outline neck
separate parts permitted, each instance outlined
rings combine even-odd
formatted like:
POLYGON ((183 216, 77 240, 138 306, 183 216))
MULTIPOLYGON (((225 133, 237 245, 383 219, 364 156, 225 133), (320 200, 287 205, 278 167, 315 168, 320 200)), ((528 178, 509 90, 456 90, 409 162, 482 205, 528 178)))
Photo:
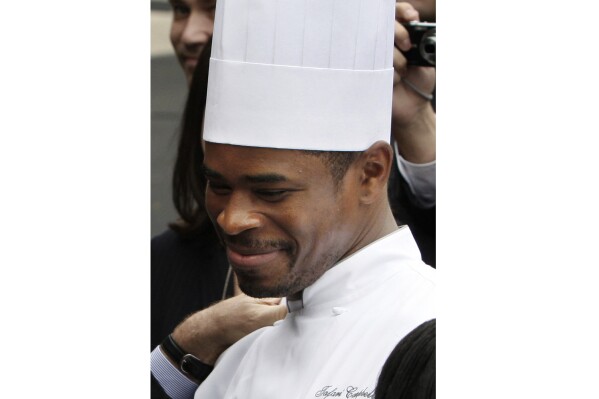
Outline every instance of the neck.
MULTIPOLYGON (((375 215, 366 223, 365 227, 358 236, 355 241, 355 242, 346 253, 337 260, 331 267, 335 266, 351 255, 358 251, 364 247, 381 238, 396 231, 398 227, 388 203, 385 203, 385 206, 375 215)), ((303 297, 303 290, 287 296, 288 300, 293 301, 301 300, 303 297)))
POLYGON ((345 253, 341 256, 337 262, 339 262, 373 242, 397 230, 398 228, 397 224, 387 200, 379 208, 377 211, 373 212, 365 213, 363 227, 359 233, 354 238, 353 242, 345 253))
POLYGON ((387 203, 386 209, 383 210, 383 215, 380 228, 377 237, 373 240, 371 242, 378 239, 383 237, 397 230, 398 228, 397 222, 395 218, 389 205, 387 203))
POLYGON ((366 220, 364 229, 358 242, 360 243, 353 252, 397 230, 398 226, 388 202, 388 200, 381 204, 381 205, 377 211, 373 212, 366 220))

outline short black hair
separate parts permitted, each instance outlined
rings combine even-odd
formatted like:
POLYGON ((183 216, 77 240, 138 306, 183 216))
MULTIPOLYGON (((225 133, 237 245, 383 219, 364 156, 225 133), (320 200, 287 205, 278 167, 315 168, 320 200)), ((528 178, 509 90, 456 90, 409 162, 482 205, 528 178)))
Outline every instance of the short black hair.
POLYGON ((329 170, 333 178, 334 183, 338 186, 341 181, 344 177, 351 164, 359 157, 362 152, 346 151, 318 151, 308 150, 306 151, 301 151, 320 158, 321 158, 329 170))

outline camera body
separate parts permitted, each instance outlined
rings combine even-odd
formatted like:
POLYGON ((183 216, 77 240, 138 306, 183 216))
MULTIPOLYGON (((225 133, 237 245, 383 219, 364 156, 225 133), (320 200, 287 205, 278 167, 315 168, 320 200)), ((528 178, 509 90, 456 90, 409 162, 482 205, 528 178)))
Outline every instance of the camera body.
POLYGON ((408 65, 425 66, 436 66, 436 23, 412 21, 408 23, 403 23, 404 27, 408 30, 412 47, 409 51, 403 53, 407 59, 408 65))

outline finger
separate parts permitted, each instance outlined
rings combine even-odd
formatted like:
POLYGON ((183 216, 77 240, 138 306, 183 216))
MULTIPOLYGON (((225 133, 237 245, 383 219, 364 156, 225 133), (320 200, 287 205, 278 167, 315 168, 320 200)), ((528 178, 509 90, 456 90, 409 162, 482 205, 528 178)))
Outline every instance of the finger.
POLYGON ((419 18, 419 14, 417 10, 410 4, 405 2, 396 3, 395 13, 396 21, 401 22, 417 21, 419 18))
MULTIPOLYGON (((395 74, 396 74, 400 76, 404 76, 407 72, 407 61, 404 55, 396 48, 394 48, 393 51, 393 66, 395 74)), ((394 79, 394 83, 396 83, 395 78, 394 79)))
POLYGON ((265 326, 272 325, 277 321, 283 319, 287 315, 288 311, 286 305, 278 305, 276 306, 270 306, 260 309, 255 320, 254 328, 258 327, 257 328, 265 326))
POLYGON ((411 43, 407 29, 399 22, 395 22, 394 35, 394 41, 396 48, 399 48, 400 50, 407 51, 411 48, 411 43))
POLYGON ((258 304, 259 303, 269 305, 276 305, 280 304, 281 300, 281 298, 260 298, 256 300, 258 304))
POLYGON ((266 314, 267 319, 270 325, 277 321, 282 319, 287 315, 288 311, 286 306, 284 305, 280 305, 269 308, 269 310, 266 314))
POLYGON ((394 30, 394 41, 396 47, 403 51, 407 51, 411 49, 411 44, 408 31, 402 24, 403 22, 416 21, 420 18, 418 12, 411 4, 403 2, 404 3, 396 3, 396 20, 394 30))

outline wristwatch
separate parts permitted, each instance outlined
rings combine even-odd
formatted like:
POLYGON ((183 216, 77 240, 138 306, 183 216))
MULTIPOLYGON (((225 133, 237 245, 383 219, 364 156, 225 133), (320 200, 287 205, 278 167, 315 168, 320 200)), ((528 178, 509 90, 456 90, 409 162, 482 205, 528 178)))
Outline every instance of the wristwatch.
POLYGON ((161 348, 167 355, 170 358, 177 364, 180 371, 187 376, 201 383, 202 381, 206 379, 213 369, 213 366, 208 365, 199 360, 198 358, 191 354, 185 353, 179 345, 174 340, 170 333, 161 343, 161 348))

